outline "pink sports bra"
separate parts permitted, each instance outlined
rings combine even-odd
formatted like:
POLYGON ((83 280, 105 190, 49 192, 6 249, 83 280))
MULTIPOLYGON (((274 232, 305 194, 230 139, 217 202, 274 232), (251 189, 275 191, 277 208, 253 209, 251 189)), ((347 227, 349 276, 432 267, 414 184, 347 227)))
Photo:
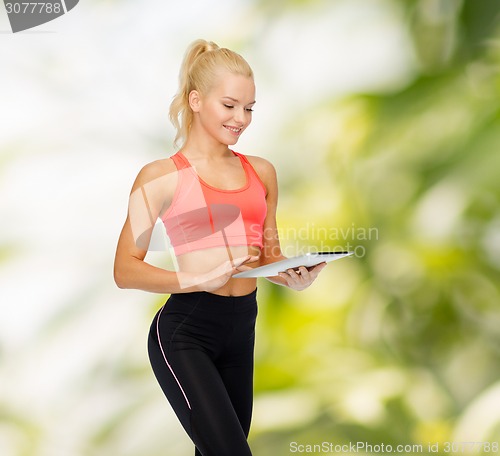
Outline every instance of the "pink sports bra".
POLYGON ((234 155, 238 156, 244 169, 246 177, 246 183, 242 188, 231 190, 218 189, 209 185, 200 178, 184 155, 180 151, 171 157, 178 169, 178 180, 171 205, 161 217, 176 255, 180 255, 188 252, 215 247, 249 245, 263 247, 263 224, 267 212, 266 189, 256 172, 245 156, 232 151, 234 155))

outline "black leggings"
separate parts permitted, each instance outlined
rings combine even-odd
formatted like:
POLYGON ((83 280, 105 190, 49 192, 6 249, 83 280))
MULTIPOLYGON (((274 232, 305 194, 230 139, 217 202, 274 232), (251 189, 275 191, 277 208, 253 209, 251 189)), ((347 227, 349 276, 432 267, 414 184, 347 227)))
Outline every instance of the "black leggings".
POLYGON ((255 324, 257 313, 256 290, 247 295, 234 297, 221 296, 206 292, 172 294, 165 304, 157 313, 152 323, 148 340, 148 351, 152 367, 158 382, 184 428, 196 446, 195 456, 252 456, 247 440, 251 420, 253 397, 253 375, 255 324))

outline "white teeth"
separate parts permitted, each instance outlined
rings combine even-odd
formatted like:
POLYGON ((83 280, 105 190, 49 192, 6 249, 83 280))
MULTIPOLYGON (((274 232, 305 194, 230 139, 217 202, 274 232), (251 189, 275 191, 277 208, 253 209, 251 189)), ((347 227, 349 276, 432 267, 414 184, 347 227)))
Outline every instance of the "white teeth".
POLYGON ((241 130, 241 128, 237 128, 226 126, 224 127, 231 131, 237 133, 241 130))

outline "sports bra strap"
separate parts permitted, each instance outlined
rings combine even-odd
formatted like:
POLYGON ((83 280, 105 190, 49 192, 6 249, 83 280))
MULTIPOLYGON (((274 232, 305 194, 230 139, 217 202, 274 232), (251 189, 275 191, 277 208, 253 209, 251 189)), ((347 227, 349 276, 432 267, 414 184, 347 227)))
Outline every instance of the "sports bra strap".
POLYGON ((237 152, 234 152, 237 156, 241 158, 254 177, 260 184, 264 190, 266 195, 267 195, 267 189, 257 172, 246 156, 237 152))
POLYGON ((184 169, 190 167, 190 165, 184 158, 181 153, 178 152, 170 157, 174 162, 178 170, 184 169))
POLYGON ((245 163, 250 164, 246 157, 245 156, 245 155, 239 153, 234 151, 232 151, 233 153, 245 162, 245 163))

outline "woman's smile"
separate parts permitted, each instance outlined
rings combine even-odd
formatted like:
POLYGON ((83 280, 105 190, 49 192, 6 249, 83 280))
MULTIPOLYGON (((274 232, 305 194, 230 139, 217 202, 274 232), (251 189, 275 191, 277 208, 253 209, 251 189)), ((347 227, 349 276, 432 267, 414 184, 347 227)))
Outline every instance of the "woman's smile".
POLYGON ((243 130, 242 127, 234 127, 227 125, 222 125, 233 134, 237 136, 239 136, 243 130))

